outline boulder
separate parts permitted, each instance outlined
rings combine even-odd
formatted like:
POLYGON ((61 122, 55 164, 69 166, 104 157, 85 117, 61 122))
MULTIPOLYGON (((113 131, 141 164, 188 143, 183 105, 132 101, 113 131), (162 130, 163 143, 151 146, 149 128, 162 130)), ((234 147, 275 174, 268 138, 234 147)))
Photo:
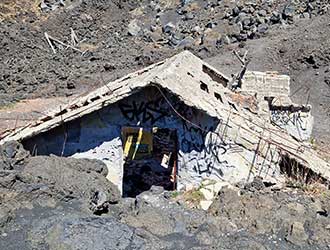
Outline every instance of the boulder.
POLYGON ((237 40, 241 42, 242 41, 246 41, 248 37, 249 36, 245 33, 241 33, 235 36, 237 40))
POLYGON ((330 76, 325 76, 324 79, 325 84, 327 84, 330 88, 330 76))
POLYGON ((195 40, 190 36, 185 37, 183 40, 182 39, 178 45, 178 47, 187 48, 189 48, 193 46, 195 42, 195 40))
POLYGON ((131 21, 130 22, 127 29, 128 30, 128 34, 132 36, 138 36, 139 32, 140 34, 141 28, 137 20, 135 19, 134 19, 131 21))
POLYGON ((261 34, 265 34, 267 32, 268 28, 269 27, 265 24, 260 24, 259 26, 258 24, 257 31, 257 32, 261 34))
POLYGON ((193 1, 194 0, 181 0, 181 5, 184 6, 193 1))
POLYGON ((207 47, 216 47, 221 41, 222 35, 218 32, 211 29, 207 29, 204 33, 202 37, 202 45, 206 46, 207 47))
POLYGON ((207 187, 203 188, 202 188, 199 190, 203 195, 206 200, 211 201, 213 200, 214 196, 213 189, 212 191, 210 187, 210 189, 207 187))
POLYGON ((30 183, 41 183, 51 188, 52 195, 60 199, 68 200, 75 199, 80 199, 89 203, 91 198, 92 201, 96 194, 101 194, 107 203, 116 203, 120 198, 120 194, 116 186, 106 179, 107 169, 103 162, 96 160, 65 158, 53 156, 39 156, 35 157, 31 157, 21 173, 21 174, 27 178, 30 183))
POLYGON ((9 170, 14 169, 23 165, 29 157, 30 155, 28 151, 26 151, 20 143, 13 141, 9 141, 11 142, 6 142, 5 144, 0 146, 0 170, 9 170))
POLYGON ((295 12, 295 6, 291 4, 287 5, 286 5, 283 10, 282 14, 284 18, 292 18, 294 16, 295 12))
POLYGON ((201 209, 205 210, 205 211, 209 209, 209 208, 213 202, 214 201, 208 200, 202 200, 201 202, 200 200, 200 205, 201 209))
POLYGON ((166 33, 167 33, 171 34, 175 32, 176 28, 176 26, 171 22, 168 23, 163 26, 163 32, 166 33))
POLYGON ((263 9, 260 10, 256 13, 260 16, 263 17, 267 16, 267 11, 263 9))
POLYGON ((244 187, 245 189, 250 191, 253 192, 259 191, 265 188, 265 184, 263 182, 262 178, 258 176, 257 176, 255 177, 254 177, 253 181, 249 183, 247 183, 244 187))
POLYGON ((68 215, 62 218, 58 215, 45 220, 37 221, 29 237, 32 247, 31 249, 40 249, 40 246, 44 246, 47 245, 49 249, 56 249, 87 250, 92 249, 96 250, 109 249, 125 250, 123 249, 144 249, 145 242, 142 237, 135 234, 135 229, 119 222, 115 219, 111 217, 107 218, 99 217, 77 216, 72 216, 68 215))
POLYGON ((194 15, 191 13, 189 12, 184 15, 184 20, 186 20, 186 21, 194 19, 194 15))
POLYGON ((183 36, 180 34, 173 34, 170 39, 169 44, 170 42, 170 45, 174 46, 174 47, 179 45, 183 39, 183 36))
POLYGON ((53 11, 60 7, 64 7, 65 5, 65 0, 41 0, 39 6, 41 10, 42 11, 46 12, 53 11))
POLYGON ((153 41, 155 42, 163 40, 162 32, 162 28, 161 27, 157 27, 153 30, 154 31, 150 33, 150 36, 152 40, 153 41))
POLYGON ((285 239, 295 245, 300 246, 301 246, 305 245, 308 238, 308 236, 305 231, 303 223, 299 222, 294 222, 291 226, 285 239))
POLYGON ((273 11, 271 18, 270 16, 270 21, 274 24, 279 23, 281 19, 281 16, 279 12, 275 11, 273 11))
POLYGON ((240 11, 240 8, 237 6, 235 6, 232 10, 232 16, 234 16, 234 17, 239 15, 240 11))

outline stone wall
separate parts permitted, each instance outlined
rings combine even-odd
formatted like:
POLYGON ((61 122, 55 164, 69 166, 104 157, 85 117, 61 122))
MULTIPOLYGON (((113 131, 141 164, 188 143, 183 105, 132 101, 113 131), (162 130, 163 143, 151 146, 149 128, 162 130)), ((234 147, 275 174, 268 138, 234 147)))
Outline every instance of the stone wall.
POLYGON ((242 86, 242 91, 252 94, 252 95, 257 94, 258 99, 262 100, 266 97, 274 97, 281 100, 283 104, 287 103, 290 99, 289 100, 290 90, 290 77, 285 75, 279 75, 273 72, 268 72, 248 71, 244 76, 242 86))

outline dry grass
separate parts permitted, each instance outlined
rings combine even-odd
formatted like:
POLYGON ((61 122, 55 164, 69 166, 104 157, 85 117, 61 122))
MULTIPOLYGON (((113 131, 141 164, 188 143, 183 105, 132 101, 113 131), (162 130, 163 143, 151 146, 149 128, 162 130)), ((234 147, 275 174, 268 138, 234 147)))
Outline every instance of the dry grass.
POLYGON ((304 192, 310 195, 322 195, 329 192, 328 191, 328 190, 326 186, 322 184, 318 183, 314 183, 314 184, 307 185, 304 190, 304 192))
POLYGON ((202 193, 199 189, 193 189, 188 191, 183 194, 183 199, 186 205, 191 208, 198 208, 201 201, 201 200, 205 199, 203 194, 202 193))
POLYGON ((330 145, 324 144, 323 145, 316 143, 314 148, 324 160, 330 162, 330 145))
POLYGON ((80 43, 79 45, 79 49, 83 51, 96 51, 98 48, 98 46, 86 43, 80 43))
POLYGON ((296 180, 288 179, 286 185, 288 187, 302 190, 306 194, 314 196, 315 195, 320 195, 325 193, 328 192, 328 188, 323 184, 316 182, 310 184, 306 184, 300 181, 296 180))
POLYGON ((5 111, 10 110, 14 108, 16 104, 16 102, 11 102, 13 103, 9 103, 5 105, 0 105, 0 111, 5 111))
POLYGON ((171 192, 171 199, 173 199, 175 201, 185 205, 188 208, 199 208, 200 204, 200 201, 206 199, 200 190, 200 188, 196 189, 196 188, 191 190, 182 192, 176 191, 171 192))

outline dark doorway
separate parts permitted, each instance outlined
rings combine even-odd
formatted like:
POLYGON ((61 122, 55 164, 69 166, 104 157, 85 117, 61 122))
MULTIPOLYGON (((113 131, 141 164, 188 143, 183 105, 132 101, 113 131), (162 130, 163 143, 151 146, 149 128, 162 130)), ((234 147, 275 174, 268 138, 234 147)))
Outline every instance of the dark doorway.
POLYGON ((177 159, 177 135, 176 130, 165 128, 151 128, 153 129, 125 127, 122 131, 125 158, 123 180, 123 197, 135 197, 139 194, 150 189, 152 185, 162 186, 166 190, 176 190, 177 159))

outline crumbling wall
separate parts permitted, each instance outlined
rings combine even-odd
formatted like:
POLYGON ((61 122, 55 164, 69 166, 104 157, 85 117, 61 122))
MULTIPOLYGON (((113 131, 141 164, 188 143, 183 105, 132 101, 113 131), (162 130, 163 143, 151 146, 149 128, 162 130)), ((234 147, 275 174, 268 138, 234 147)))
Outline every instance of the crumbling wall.
POLYGON ((241 88, 242 92, 247 92, 253 95, 256 94, 258 99, 262 100, 266 97, 273 97, 277 99, 281 99, 284 104, 291 101, 289 100, 290 90, 290 77, 285 75, 279 75, 273 72, 265 72, 249 71, 244 75, 243 82, 241 88))
POLYGON ((166 100, 157 88, 151 87, 124 99, 115 104, 54 129, 24 142, 25 146, 36 154, 52 154, 82 158, 100 159, 106 164, 109 170, 108 178, 121 189, 123 173, 123 149, 121 133, 122 127, 133 126, 148 128, 158 127, 176 129, 178 141, 178 172, 177 185, 178 189, 182 189, 199 184, 204 178, 227 180, 233 182, 245 180, 255 175, 261 175, 265 177, 275 178, 280 174, 276 167, 276 158, 266 159, 256 156, 255 152, 246 149, 226 132, 231 129, 226 117, 211 117, 205 113, 185 105, 174 96, 166 92, 166 100))
POLYGON ((312 132, 313 124, 313 118, 311 114, 311 106, 302 105, 300 106, 296 105, 291 101, 290 94, 290 77, 285 75, 279 75, 275 72, 260 72, 255 71, 251 72, 247 72, 244 77, 241 91, 254 95, 256 95, 259 105, 260 110, 265 113, 270 117, 270 121, 275 125, 287 131, 288 134, 300 141, 304 141, 309 140, 312 132))

